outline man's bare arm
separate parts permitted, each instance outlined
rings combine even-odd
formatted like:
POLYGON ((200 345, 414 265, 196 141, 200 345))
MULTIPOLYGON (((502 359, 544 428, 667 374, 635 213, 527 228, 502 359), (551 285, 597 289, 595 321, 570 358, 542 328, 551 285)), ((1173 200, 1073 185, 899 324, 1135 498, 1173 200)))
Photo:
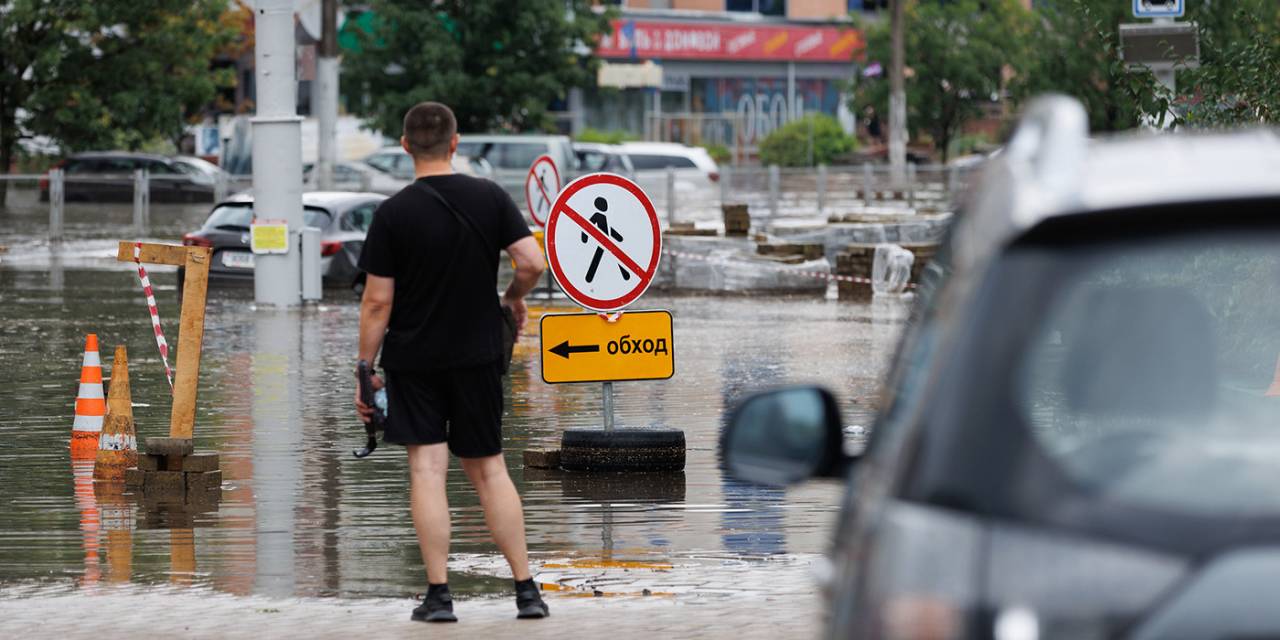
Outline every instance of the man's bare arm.
POLYGON ((539 278, 546 268, 542 252, 536 240, 531 236, 527 236, 509 245, 506 250, 515 263, 515 274, 503 297, 503 303, 511 307, 516 318, 517 338, 527 318, 527 309, 523 299, 536 285, 539 278))
POLYGON ((359 346, 358 358, 373 363, 382 344, 389 321, 394 295, 394 279, 368 274, 360 309, 359 346))

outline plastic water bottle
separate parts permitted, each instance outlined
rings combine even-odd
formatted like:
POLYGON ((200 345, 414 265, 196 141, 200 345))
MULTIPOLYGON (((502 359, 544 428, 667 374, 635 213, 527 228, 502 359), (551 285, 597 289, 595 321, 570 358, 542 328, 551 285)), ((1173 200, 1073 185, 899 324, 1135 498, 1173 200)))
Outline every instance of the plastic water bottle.
POLYGON ((386 388, 384 387, 375 391, 374 400, 375 405, 385 416, 388 412, 388 404, 386 388))

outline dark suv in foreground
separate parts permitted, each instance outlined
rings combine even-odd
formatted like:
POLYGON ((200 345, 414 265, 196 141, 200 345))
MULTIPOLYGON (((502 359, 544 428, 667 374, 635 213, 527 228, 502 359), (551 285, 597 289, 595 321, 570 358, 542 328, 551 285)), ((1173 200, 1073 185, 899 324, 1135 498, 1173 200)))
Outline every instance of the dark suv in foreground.
POLYGON ((723 447, 729 473, 758 482, 789 484, 813 476, 837 477, 848 485, 830 556, 828 637, 891 638, 1280 638, 1280 609, 1272 599, 1280 571, 1280 180, 1280 138, 1266 131, 1196 135, 1166 134, 1090 142, 1083 108, 1067 98, 1045 98, 1033 105, 1003 153, 992 161, 924 281, 882 398, 882 407, 864 453, 855 459, 843 449, 840 416, 830 393, 812 386, 782 389, 744 401, 724 434, 723 447))

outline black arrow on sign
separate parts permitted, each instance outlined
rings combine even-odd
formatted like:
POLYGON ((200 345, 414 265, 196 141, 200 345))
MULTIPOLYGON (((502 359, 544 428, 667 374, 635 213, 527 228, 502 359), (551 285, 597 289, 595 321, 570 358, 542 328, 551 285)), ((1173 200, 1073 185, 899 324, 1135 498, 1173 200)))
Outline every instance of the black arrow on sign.
POLYGON ((588 345, 570 346, 568 340, 563 341, 563 342, 548 350, 552 353, 568 360, 572 353, 580 353, 599 352, 600 348, 599 345, 588 345))

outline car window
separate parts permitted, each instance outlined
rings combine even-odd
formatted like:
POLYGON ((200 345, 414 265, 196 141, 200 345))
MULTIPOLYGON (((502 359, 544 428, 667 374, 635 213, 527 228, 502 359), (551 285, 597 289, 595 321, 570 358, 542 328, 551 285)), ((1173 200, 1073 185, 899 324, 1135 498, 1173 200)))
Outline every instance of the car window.
POLYGON ((98 163, 96 159, 69 159, 64 164, 62 168, 66 174, 80 174, 97 172, 98 163))
POLYGON ((365 162, 375 168, 385 172, 391 172, 395 163, 395 157, 400 154, 382 153, 378 153, 367 158, 365 162))
POLYGON ((640 154, 630 153, 628 155, 634 168, 638 170, 664 169, 670 167, 678 169, 691 168, 697 168, 696 164, 689 158, 680 156, 657 154, 640 154))
MULTIPOLYGON (((498 143, 499 158, 496 167, 504 169, 520 169, 527 170, 539 156, 547 152, 547 146, 542 143, 498 143)), ((492 164, 493 160, 492 154, 488 158, 492 164)))
POLYGON ((198 176, 196 177, 207 175, 207 173, 201 169, 193 165, 180 161, 175 161, 173 167, 180 173, 191 176, 198 176))
POLYGON ((165 162, 156 160, 151 160, 146 162, 146 169, 150 174, 169 175, 173 175, 177 173, 174 168, 165 162))
POLYGON ((130 158, 107 157, 98 159, 97 164, 93 171, 95 173, 118 174, 132 174, 136 167, 135 161, 130 158))
POLYGON ((1063 265, 1052 286, 1052 297, 1022 354, 1013 398, 1036 441, 1073 481, 1108 499, 1203 515, 1280 513, 1280 428, 1280 304, 1280 258, 1275 251, 1280 232, 1262 233, 1207 233, 1051 254, 1063 265))
POLYGON ((340 218, 340 228, 344 231, 354 231, 367 232, 375 210, 377 207, 378 203, 374 202, 358 206, 348 211, 340 218))
MULTIPOLYGON (((248 204, 227 204, 216 207, 204 224, 205 229, 227 228, 248 230, 254 219, 254 208, 248 204)), ((323 228, 327 227, 331 219, 329 214, 325 210, 307 207, 303 209, 304 226, 323 228)))
POLYGON ((414 176, 414 167, 412 158, 409 154, 405 153, 394 158, 394 162, 390 171, 393 176, 403 179, 412 179, 414 176))
POLYGON ((216 207, 204 224, 206 229, 215 229, 221 227, 247 230, 252 222, 254 213, 252 207, 247 205, 223 205, 216 207))
POLYGON ((588 172, 604 171, 609 164, 610 156, 604 153, 596 151, 579 151, 577 154, 581 171, 588 172))
POLYGON ((482 144, 474 142, 460 142, 457 148, 457 153, 475 159, 482 150, 482 144))

